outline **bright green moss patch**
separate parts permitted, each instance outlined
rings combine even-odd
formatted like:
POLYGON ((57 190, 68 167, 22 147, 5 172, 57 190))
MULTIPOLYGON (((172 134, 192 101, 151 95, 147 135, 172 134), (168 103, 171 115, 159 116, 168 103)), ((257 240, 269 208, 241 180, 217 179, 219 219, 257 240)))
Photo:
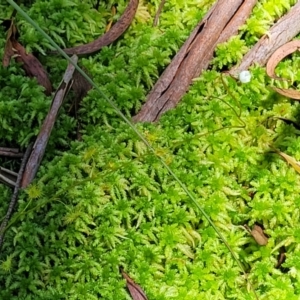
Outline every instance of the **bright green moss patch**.
MULTIPOLYGON (((83 141, 71 141, 76 122, 67 114, 68 103, 62 109, 48 149, 48 156, 41 167, 36 181, 21 194, 17 211, 11 221, 0 257, 0 299, 129 299, 124 282, 119 272, 120 265, 144 289, 149 299, 165 300, 220 299, 255 299, 244 276, 231 255, 216 233, 157 159, 93 89, 82 102, 79 115, 83 128, 83 141)), ((153 145, 156 153, 165 160, 194 196, 222 233, 246 270, 249 280, 260 299, 300 299, 300 254, 299 193, 300 175, 271 150, 272 146, 300 160, 299 129, 275 117, 281 117, 299 122, 299 103, 277 95, 269 88, 270 82, 263 67, 251 67, 252 78, 251 83, 243 84, 216 71, 230 66, 241 59, 245 49, 258 37, 248 22, 244 29, 245 38, 235 37, 227 43, 219 46, 211 69, 204 72, 194 83, 177 108, 166 113, 157 124, 137 124, 138 128, 153 145), (269 239, 267 246, 259 246, 242 225, 252 226, 257 223, 263 225, 269 239), (284 250, 287 259, 277 268, 278 256, 284 250)), ((141 23, 137 21, 116 44, 105 48, 97 55, 80 60, 107 96, 112 99, 127 116, 133 115, 139 110, 146 95, 187 36, 194 25, 192 21, 197 12, 191 1, 170 1, 161 17, 161 27, 152 29, 151 22, 141 23), (169 26, 177 18, 178 26, 169 26)), ((1 77, 1 93, 0 106, 11 112, 0 114, 1 120, 0 140, 7 144, 14 143, 23 147, 38 130, 50 103, 34 80, 27 79, 18 66, 12 65, 8 70, 0 69, 6 76, 1 77)), ((272 19, 262 19, 260 12, 264 9, 269 9, 274 1, 260 1, 250 19, 254 23, 256 18, 270 25, 278 15, 270 12, 272 19)), ((277 66, 281 76, 289 73, 286 69, 297 70, 299 55, 294 54, 292 59, 277 66)), ((0 213, 4 215, 10 194, 8 189, 1 187, 0 213)), ((67 31, 61 36, 65 43, 77 44, 75 31, 67 39, 67 31)), ((29 10, 33 13, 37 9, 54 3, 37 1, 29 10)), ((47 66, 55 68, 55 58, 44 59, 47 66)), ((59 82, 61 70, 56 69, 52 75, 54 81, 59 82)), ((286 1, 279 13, 284 13, 294 1, 286 1)), ((153 1, 144 2, 153 17, 153 1)), ((62 2, 76 10, 74 2, 62 2)), ((61 21, 54 26, 62 29, 61 21)))

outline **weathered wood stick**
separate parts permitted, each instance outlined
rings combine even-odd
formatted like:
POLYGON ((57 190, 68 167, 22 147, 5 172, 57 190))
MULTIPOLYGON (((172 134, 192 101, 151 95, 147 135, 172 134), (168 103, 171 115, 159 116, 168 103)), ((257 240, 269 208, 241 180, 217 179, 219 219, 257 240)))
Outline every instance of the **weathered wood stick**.
MULTIPOLYGON (((64 49, 65 53, 69 54, 73 54, 82 55, 91 54, 100 50, 101 48, 110 44, 113 42, 123 34, 129 26, 134 18, 136 12, 139 4, 139 0, 130 0, 129 4, 120 18, 112 28, 107 32, 101 36, 97 39, 89 43, 71 48, 64 49)), ((55 51, 51 53, 57 53, 55 51)))
POLYGON ((204 19, 198 24, 190 36, 176 55, 170 64, 163 73, 147 97, 147 99, 141 110, 133 119, 135 121, 143 121, 150 122, 157 121, 160 116, 166 111, 176 106, 189 87, 192 82, 192 79, 200 75, 203 70, 207 68, 213 56, 213 53, 217 44, 226 40, 233 34, 237 32, 238 28, 246 20, 257 0, 219 0, 206 15, 204 19))
POLYGON ((19 152, 19 149, 15 148, 0 147, 0 156, 14 157, 17 158, 23 157, 23 153, 19 152))
MULTIPOLYGON (((26 165, 21 185, 22 188, 26 188, 30 184, 34 178, 40 165, 42 159, 44 155, 46 147, 60 108, 66 95, 68 92, 72 84, 72 80, 75 68, 72 64, 69 64, 65 73, 63 79, 58 88, 53 99, 51 106, 33 146, 33 148, 28 161, 26 165)), ((71 58, 76 64, 78 60, 78 57, 75 55, 71 58)))
POLYGON ((29 157, 32 148, 32 144, 30 144, 27 148, 22 161, 17 177, 16 181, 14 185, 14 189, 8 209, 3 221, 2 222, 0 228, 0 250, 3 244, 5 231, 8 223, 11 217, 16 205, 20 188, 21 182, 24 172, 25 166, 29 157))
POLYGON ((265 65, 272 54, 275 50, 289 41, 294 37, 300 32, 300 1, 298 1, 291 9, 289 12, 280 19, 279 19, 277 23, 271 27, 267 34, 262 37, 255 45, 244 57, 241 63, 230 70, 230 75, 237 76, 241 71, 246 70, 252 65, 256 63, 260 65, 265 65))

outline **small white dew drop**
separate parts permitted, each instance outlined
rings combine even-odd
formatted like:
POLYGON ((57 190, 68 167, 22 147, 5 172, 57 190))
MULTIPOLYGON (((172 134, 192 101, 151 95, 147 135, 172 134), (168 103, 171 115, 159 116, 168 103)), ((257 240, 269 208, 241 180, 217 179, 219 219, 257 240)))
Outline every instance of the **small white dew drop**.
POLYGON ((251 80, 251 73, 249 71, 246 70, 242 71, 239 75, 239 80, 243 83, 249 83, 251 80))

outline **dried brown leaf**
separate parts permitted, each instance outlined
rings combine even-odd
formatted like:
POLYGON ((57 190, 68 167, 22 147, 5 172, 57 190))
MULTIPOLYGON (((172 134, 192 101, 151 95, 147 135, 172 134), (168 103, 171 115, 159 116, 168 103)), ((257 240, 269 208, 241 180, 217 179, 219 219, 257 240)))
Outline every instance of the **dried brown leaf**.
POLYGON ((29 77, 35 77, 40 85, 41 85, 45 88, 45 92, 47 95, 51 94, 52 90, 52 86, 47 74, 47 73, 42 65, 36 57, 29 53, 27 54, 24 47, 17 41, 16 40, 12 40, 12 44, 15 54, 15 60, 20 63, 21 63, 26 73, 29 77))
MULTIPOLYGON (((111 29, 113 22, 113 18, 111 18, 111 19, 107 25, 105 29, 105 32, 107 32, 111 29)), ((112 16, 115 16, 117 12, 116 7, 114 4, 111 9, 112 16)))
MULTIPOLYGON (((78 112, 81 100, 84 98, 92 87, 92 86, 79 72, 75 70, 73 77, 73 79, 72 90, 73 90, 75 95, 74 95, 72 104, 69 110, 69 113, 76 118, 77 122, 77 139, 80 140, 82 139, 81 132, 80 134, 81 129, 81 125, 80 121, 78 117, 78 112)), ((88 72, 87 70, 83 70, 90 76, 91 76, 88 72)))
POLYGON ((131 296, 133 300, 148 300, 148 299, 144 292, 138 284, 136 284, 122 269, 120 270, 122 275, 126 281, 126 284, 131 296))
POLYGON ((268 241, 268 239, 265 235, 262 228, 260 226, 256 225, 255 224, 252 230, 251 229, 251 234, 255 240, 259 245, 263 246, 267 245, 268 241))
POLYGON ((300 163, 294 158, 293 157, 286 154, 280 151, 275 150, 276 152, 277 153, 287 161, 289 165, 290 164, 299 174, 300 172, 300 163))
POLYGON ((277 49, 271 56, 268 61, 266 66, 266 70, 269 77, 276 79, 281 79, 281 78, 276 76, 275 71, 275 69, 279 62, 288 55, 300 49, 300 40, 296 40, 285 44, 277 49))
MULTIPOLYGON (((74 90, 75 96, 76 98, 80 100, 84 98, 92 87, 92 86, 76 69, 73 76, 73 82, 72 89, 74 90)), ((83 70, 90 76, 91 76, 88 72, 87 70, 83 70)))
MULTIPOLYGON (((275 73, 275 69, 279 62, 288 55, 300 49, 300 40, 296 40, 287 43, 280 47, 272 54, 267 63, 266 67, 266 71, 269 77, 279 80, 286 80, 286 79, 278 77, 275 73)), ((274 87, 272 87, 273 90, 282 95, 293 99, 300 100, 300 91, 295 90, 291 89, 286 89, 274 87)))
POLYGON ((16 34, 17 30, 12 20, 11 24, 8 30, 7 35, 6 43, 4 52, 3 61, 2 61, 4 68, 8 66, 12 57, 14 57, 17 62, 21 63, 26 73, 30 77, 36 77, 39 84, 43 86, 47 95, 51 94, 52 88, 50 81, 46 72, 39 60, 31 54, 27 54, 24 48, 16 39, 16 34))
POLYGON ((286 89, 274 87, 271 87, 273 90, 282 95, 292 99, 300 100, 300 91, 295 90, 291 89, 286 89))
POLYGON ((14 52, 12 42, 15 38, 16 31, 17 31, 13 21, 11 21, 11 24, 8 30, 7 35, 5 47, 2 63, 4 67, 7 67, 9 64, 11 59, 14 54, 14 52))

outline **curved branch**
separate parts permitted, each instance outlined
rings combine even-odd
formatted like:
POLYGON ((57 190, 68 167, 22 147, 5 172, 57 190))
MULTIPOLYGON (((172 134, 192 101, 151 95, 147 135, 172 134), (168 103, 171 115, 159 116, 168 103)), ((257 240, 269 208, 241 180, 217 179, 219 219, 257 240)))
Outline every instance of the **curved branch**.
POLYGON ((78 46, 72 48, 68 48, 64 49, 65 53, 71 55, 75 54, 78 55, 90 54, 99 51, 103 47, 108 45, 112 43, 124 33, 131 23, 134 17, 138 7, 139 1, 137 0, 130 0, 129 4, 120 18, 112 28, 102 36, 90 43, 78 46))

